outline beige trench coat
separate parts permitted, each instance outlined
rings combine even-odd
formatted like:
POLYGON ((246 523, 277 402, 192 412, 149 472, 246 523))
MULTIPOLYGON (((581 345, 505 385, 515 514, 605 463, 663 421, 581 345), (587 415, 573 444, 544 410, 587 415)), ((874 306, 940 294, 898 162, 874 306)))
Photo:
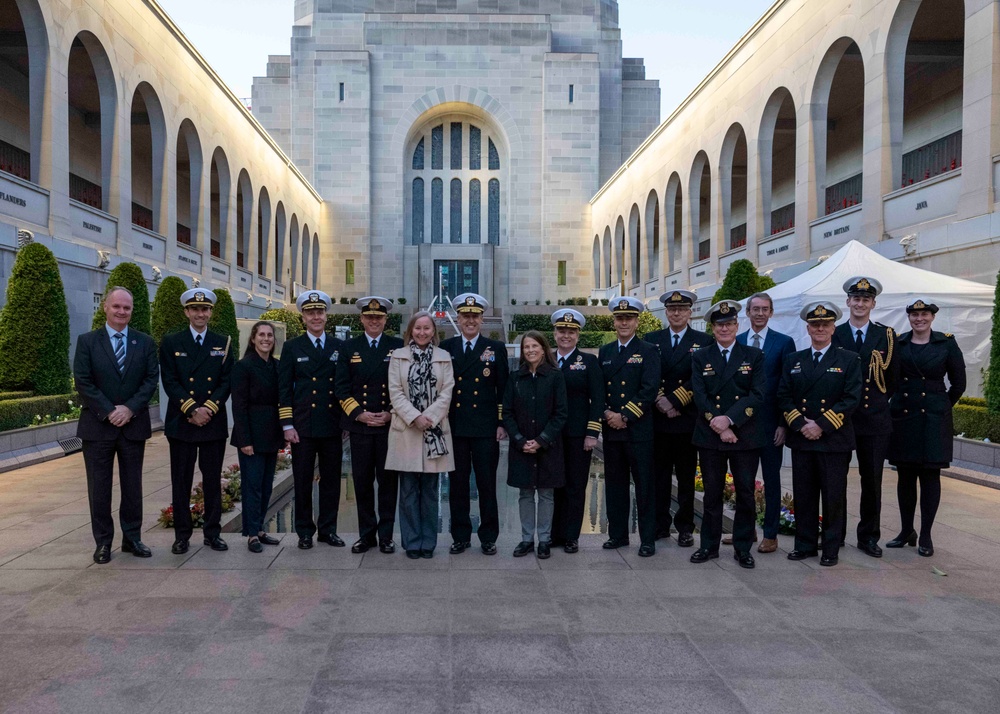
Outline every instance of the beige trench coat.
POLYGON ((432 359, 432 371, 436 378, 437 398, 422 414, 442 428, 448 452, 445 456, 434 459, 427 458, 422 431, 410 425, 421 414, 410 401, 407 378, 412 361, 411 348, 406 346, 392 351, 388 377, 389 395, 393 410, 385 468, 405 472, 436 473, 454 470, 454 451, 448 417, 451 398, 455 382, 451 356, 445 351, 435 346, 432 359))

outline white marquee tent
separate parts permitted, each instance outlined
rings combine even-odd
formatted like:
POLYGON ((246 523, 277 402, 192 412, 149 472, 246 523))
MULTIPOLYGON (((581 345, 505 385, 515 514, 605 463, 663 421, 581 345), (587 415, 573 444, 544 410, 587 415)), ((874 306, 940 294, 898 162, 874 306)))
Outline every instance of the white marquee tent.
MULTIPOLYGON (((779 331, 791 335, 800 350, 808 345, 808 334, 799 314, 804 305, 815 300, 830 300, 843 309, 847 320, 843 283, 852 277, 860 275, 872 277, 882 282, 883 292, 878 297, 872 315, 873 320, 892 327, 899 333, 910 330, 904 307, 919 297, 936 304, 940 307, 932 329, 954 333, 963 351, 967 367, 967 395, 981 395, 981 369, 988 365, 994 287, 913 267, 887 259, 856 241, 851 241, 822 263, 796 277, 767 291, 774 301, 774 315, 769 324, 779 331)), ((741 330, 749 327, 749 319, 741 317, 741 330)))

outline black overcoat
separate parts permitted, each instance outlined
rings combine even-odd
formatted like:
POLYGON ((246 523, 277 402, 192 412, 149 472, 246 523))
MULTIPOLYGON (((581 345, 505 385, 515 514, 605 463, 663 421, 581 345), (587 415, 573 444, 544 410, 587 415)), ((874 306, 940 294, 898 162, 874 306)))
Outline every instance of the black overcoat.
POLYGON ((764 406, 764 391, 766 380, 763 351, 734 342, 728 359, 725 363, 717 343, 698 350, 692 355, 692 387, 698 415, 692 441, 698 447, 729 451, 741 451, 759 449, 768 442, 761 418, 764 406), (725 443, 709 426, 712 419, 723 414, 732 421, 731 427, 739 440, 733 444, 725 443))
POLYGON ((643 339, 659 348, 660 376, 657 396, 664 396, 680 412, 679 416, 670 418, 652 406, 654 431, 665 433, 689 433, 694 431, 696 410, 694 404, 691 386, 691 355, 698 349, 714 343, 712 337, 689 326, 675 350, 672 344, 672 331, 668 328, 648 333, 643 339))
POLYGON ((588 436, 596 438, 601 434, 605 394, 599 362, 596 356, 575 349, 566 359, 561 371, 566 384, 568 411, 566 423, 563 430, 565 436, 582 438, 588 436))
POLYGON ((228 338, 211 330, 206 330, 201 347, 196 344, 189 328, 185 327, 181 331, 163 336, 160 346, 160 362, 161 378, 168 401, 164 424, 164 432, 167 437, 190 442, 200 442, 224 439, 228 436, 228 419, 225 404, 230 395, 230 379, 236 346, 228 338), (189 416, 200 406, 207 407, 214 415, 206 425, 200 427, 188 422, 189 416))
POLYGON ((498 426, 503 426, 502 403, 509 375, 509 369, 506 345, 502 342, 488 339, 480 334, 470 356, 464 354, 465 337, 460 335, 443 340, 439 346, 451 355, 456 382, 450 407, 449 420, 453 435, 459 437, 495 438, 498 426))
POLYGON ((341 409, 335 394, 335 382, 339 357, 344 342, 327 334, 321 350, 316 348, 313 336, 307 332, 284 343, 278 368, 279 388, 279 415, 282 427, 293 426, 299 437, 312 438, 340 437, 341 409))
POLYGON ((943 468, 949 466, 952 458, 953 436, 952 409, 966 389, 966 373, 963 355, 953 335, 932 331, 930 341, 925 345, 912 345, 912 332, 903 333, 897 340, 898 357, 900 361, 900 382, 891 402, 893 425, 888 458, 893 465, 914 465, 929 468, 943 468), (945 376, 949 385, 946 389, 945 376))
POLYGON ((891 327, 871 321, 868 327, 862 349, 858 352, 852 326, 848 321, 836 327, 832 340, 832 346, 859 353, 863 381, 862 400, 852 417, 855 433, 864 435, 887 434, 892 431, 892 419, 890 413, 889 402, 897 386, 899 375, 899 363, 896 344, 898 337, 891 327), (888 364, 880 376, 875 373, 878 368, 872 360, 872 354, 878 352, 881 356, 881 361, 888 364), (886 387, 884 393, 880 386, 886 387))
POLYGON ((598 357, 605 385, 605 409, 624 415, 627 419, 626 428, 619 430, 603 424, 603 441, 618 441, 641 442, 653 440, 653 420, 651 412, 656 412, 655 402, 660 376, 660 353, 656 346, 634 336, 623 353, 619 349, 619 341, 615 341, 604 345, 600 348, 598 357))
POLYGON ((278 452, 285 444, 282 427, 278 416, 278 360, 272 358, 265 362, 254 352, 242 358, 234 367, 231 376, 231 394, 234 425, 231 438, 231 444, 238 447, 253 446, 255 454, 278 452))
POLYGON ((503 400, 503 423, 510 440, 508 477, 507 482, 509 486, 520 488, 558 488, 563 486, 565 480, 562 435, 568 412, 565 380, 560 370, 544 363, 537 368, 535 376, 524 366, 509 376, 503 400), (525 454, 522 449, 525 443, 534 438, 542 447, 536 454, 525 454))
POLYGON ((782 377, 777 396, 785 420, 789 427, 785 445, 794 450, 829 452, 849 452, 855 449, 855 437, 851 418, 861 400, 862 385, 860 360, 856 352, 830 346, 817 366, 813 366, 812 348, 791 353, 784 361, 782 377), (821 438, 812 442, 800 433, 806 418, 814 420, 823 432, 821 438))

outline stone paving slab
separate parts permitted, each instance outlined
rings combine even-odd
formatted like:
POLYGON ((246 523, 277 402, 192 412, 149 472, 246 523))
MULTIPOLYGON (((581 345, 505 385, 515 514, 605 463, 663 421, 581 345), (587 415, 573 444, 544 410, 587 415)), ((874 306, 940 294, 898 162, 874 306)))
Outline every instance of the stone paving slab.
MULTIPOLYGON (((487 557, 475 547, 458 557, 447 554, 448 534, 443 533, 433 560, 409 560, 403 553, 358 555, 322 544, 303 552, 289 533, 260 555, 250 554, 238 534, 226 534, 231 550, 218 554, 194 539, 186 556, 169 554, 173 533, 155 526, 155 516, 170 494, 165 442, 154 437, 147 452, 145 537, 154 557, 140 560, 115 549, 109 565, 95 566, 80 455, 5 473, 0 492, 0 711, 9 712, 371 712, 775 712, 994 712, 1000 694, 1000 534, 994 524, 1000 491, 946 479, 932 559, 919 558, 913 548, 887 551, 882 559, 871 559, 855 549, 851 533, 837 568, 786 560, 793 539, 780 536, 778 553, 757 556, 756 570, 742 570, 724 547, 719 560, 690 565, 691 549, 661 540, 654 558, 637 558, 638 541, 614 552, 601 549, 602 534, 586 534, 575 556, 556 549, 549 561, 511 556, 516 540, 516 501, 508 497, 498 555, 487 557)), ((885 473, 883 541, 898 530, 893 473, 885 473)), ((850 483, 851 529, 857 520, 857 476, 850 483)), ((356 538, 345 515, 341 535, 349 544, 356 538)), ((342 515, 355 508, 345 491, 342 515)))

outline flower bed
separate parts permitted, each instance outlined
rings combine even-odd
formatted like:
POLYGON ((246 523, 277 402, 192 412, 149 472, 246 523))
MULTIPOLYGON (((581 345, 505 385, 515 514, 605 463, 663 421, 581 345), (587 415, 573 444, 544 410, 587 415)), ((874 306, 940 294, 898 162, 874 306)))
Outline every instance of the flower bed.
MULTIPOLYGON (((786 535, 795 535, 795 525, 794 500, 791 494, 786 492, 781 498, 781 510, 779 516, 779 533, 786 535)), ((758 480, 755 484, 754 496, 757 524, 762 526, 764 522, 765 510, 764 484, 758 480)), ((724 507, 735 510, 735 488, 732 473, 727 473, 723 493, 724 507)), ((695 480, 695 491, 704 492, 704 485, 699 466, 695 480)))

